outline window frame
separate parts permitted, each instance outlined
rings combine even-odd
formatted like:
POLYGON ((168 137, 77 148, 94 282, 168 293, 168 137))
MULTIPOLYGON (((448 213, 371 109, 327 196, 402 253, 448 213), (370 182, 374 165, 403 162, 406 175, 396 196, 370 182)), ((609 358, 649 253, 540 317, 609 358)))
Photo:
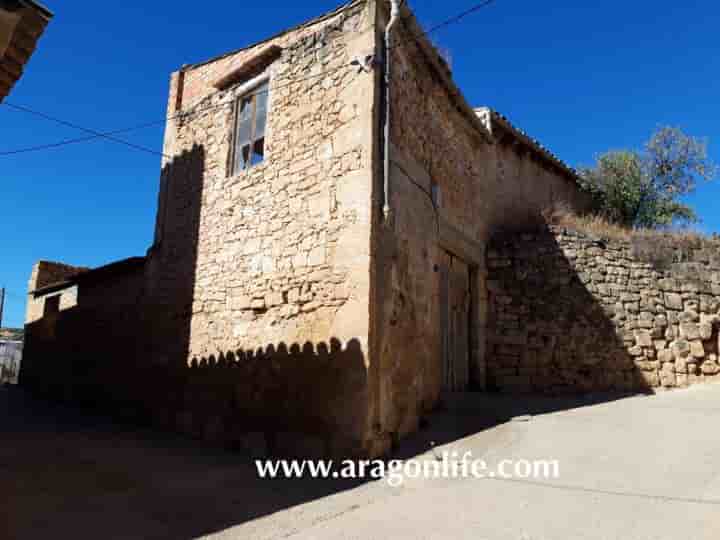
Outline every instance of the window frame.
POLYGON ((267 135, 268 119, 270 108, 270 80, 267 75, 263 75, 251 86, 234 98, 234 111, 232 127, 231 146, 229 156, 229 176, 234 176, 249 170, 265 161, 265 151, 267 135), (246 144, 240 147, 238 138, 240 123, 241 106, 249 97, 252 110, 250 117, 250 132, 246 144), (257 130, 257 118, 259 97, 262 93, 266 94, 264 127, 262 137, 256 138, 257 130), (242 168, 238 167, 238 152, 249 146, 248 160, 242 168), (262 160, 253 164, 252 159, 255 147, 262 140, 263 148, 262 160))

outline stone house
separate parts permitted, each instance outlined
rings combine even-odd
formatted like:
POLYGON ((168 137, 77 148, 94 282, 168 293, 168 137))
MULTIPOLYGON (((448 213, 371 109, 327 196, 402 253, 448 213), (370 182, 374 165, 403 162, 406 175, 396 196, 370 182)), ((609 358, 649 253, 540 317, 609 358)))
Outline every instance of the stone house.
POLYGON ((36 47, 38 41, 53 15, 48 9, 39 3, 32 0, 1 0, 0 5, 0 103, 7 96, 12 88, 22 75, 25 67, 36 47))
POLYGON ((107 270, 63 270, 52 280, 53 265, 37 266, 31 279, 24 384, 69 396, 106 400, 111 393, 116 407, 140 402, 142 411, 159 423, 199 437, 242 444, 256 437, 278 452, 379 455, 417 428, 421 417, 437 405, 442 392, 486 388, 487 246, 494 232, 526 229, 539 223, 544 209, 559 202, 579 209, 585 204, 573 170, 494 110, 470 107, 453 80, 450 69, 423 33, 408 6, 382 0, 354 0, 329 13, 249 47, 172 73, 154 242, 146 256, 107 270))

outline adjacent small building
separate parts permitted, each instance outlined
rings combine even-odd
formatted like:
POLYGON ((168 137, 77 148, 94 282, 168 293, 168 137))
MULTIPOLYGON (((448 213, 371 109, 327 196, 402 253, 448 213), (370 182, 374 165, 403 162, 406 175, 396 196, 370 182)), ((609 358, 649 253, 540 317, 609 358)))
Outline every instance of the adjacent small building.
POLYGON ((22 357, 23 343, 23 329, 18 329, 2 328, 0 331, 0 384, 17 384, 22 357))
POLYGON ((241 446, 258 444, 283 454, 379 455, 417 428, 421 418, 438 405, 442 393, 486 389, 488 294, 486 252, 492 234, 523 229, 541 222, 542 211, 558 203, 579 209, 586 204, 572 169, 497 112, 468 105, 447 66, 404 3, 392 33, 390 50, 383 45, 391 11, 386 0, 354 0, 331 12, 251 46, 181 69, 172 74, 154 240, 146 255, 90 271, 41 262, 31 278, 23 384, 59 396, 87 401, 139 416, 199 438, 241 446), (388 84, 383 69, 389 62, 388 84))
POLYGON ((8 95, 15 84, 20 78, 35 49, 40 38, 53 15, 48 9, 39 3, 32 0, 0 0, 0 103, 8 95))

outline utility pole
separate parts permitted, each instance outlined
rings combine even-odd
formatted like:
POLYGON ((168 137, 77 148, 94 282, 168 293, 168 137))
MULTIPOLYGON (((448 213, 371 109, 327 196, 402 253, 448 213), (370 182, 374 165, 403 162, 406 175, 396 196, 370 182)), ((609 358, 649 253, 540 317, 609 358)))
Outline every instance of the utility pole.
POLYGON ((5 292, 6 292, 4 287, 0 289, 0 330, 2 327, 2 322, 4 310, 5 292))

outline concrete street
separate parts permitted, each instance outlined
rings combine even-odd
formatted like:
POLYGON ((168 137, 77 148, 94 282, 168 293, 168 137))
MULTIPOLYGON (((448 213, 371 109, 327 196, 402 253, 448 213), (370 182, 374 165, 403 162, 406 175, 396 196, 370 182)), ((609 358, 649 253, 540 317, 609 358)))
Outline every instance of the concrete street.
POLYGON ((582 399, 560 399, 478 395, 461 396, 448 402, 447 410, 430 418, 429 427, 398 448, 397 457, 431 460, 445 450, 468 451, 492 464, 504 459, 559 459, 561 476, 551 480, 406 479, 398 489, 384 481, 296 480, 258 480, 249 456, 213 450, 178 438, 117 424, 67 408, 37 401, 16 387, 0 386, 0 538, 180 539, 207 536, 214 538, 463 538, 500 540, 601 539, 715 539, 720 537, 720 386, 713 385, 649 396, 628 397, 600 395, 582 399))

